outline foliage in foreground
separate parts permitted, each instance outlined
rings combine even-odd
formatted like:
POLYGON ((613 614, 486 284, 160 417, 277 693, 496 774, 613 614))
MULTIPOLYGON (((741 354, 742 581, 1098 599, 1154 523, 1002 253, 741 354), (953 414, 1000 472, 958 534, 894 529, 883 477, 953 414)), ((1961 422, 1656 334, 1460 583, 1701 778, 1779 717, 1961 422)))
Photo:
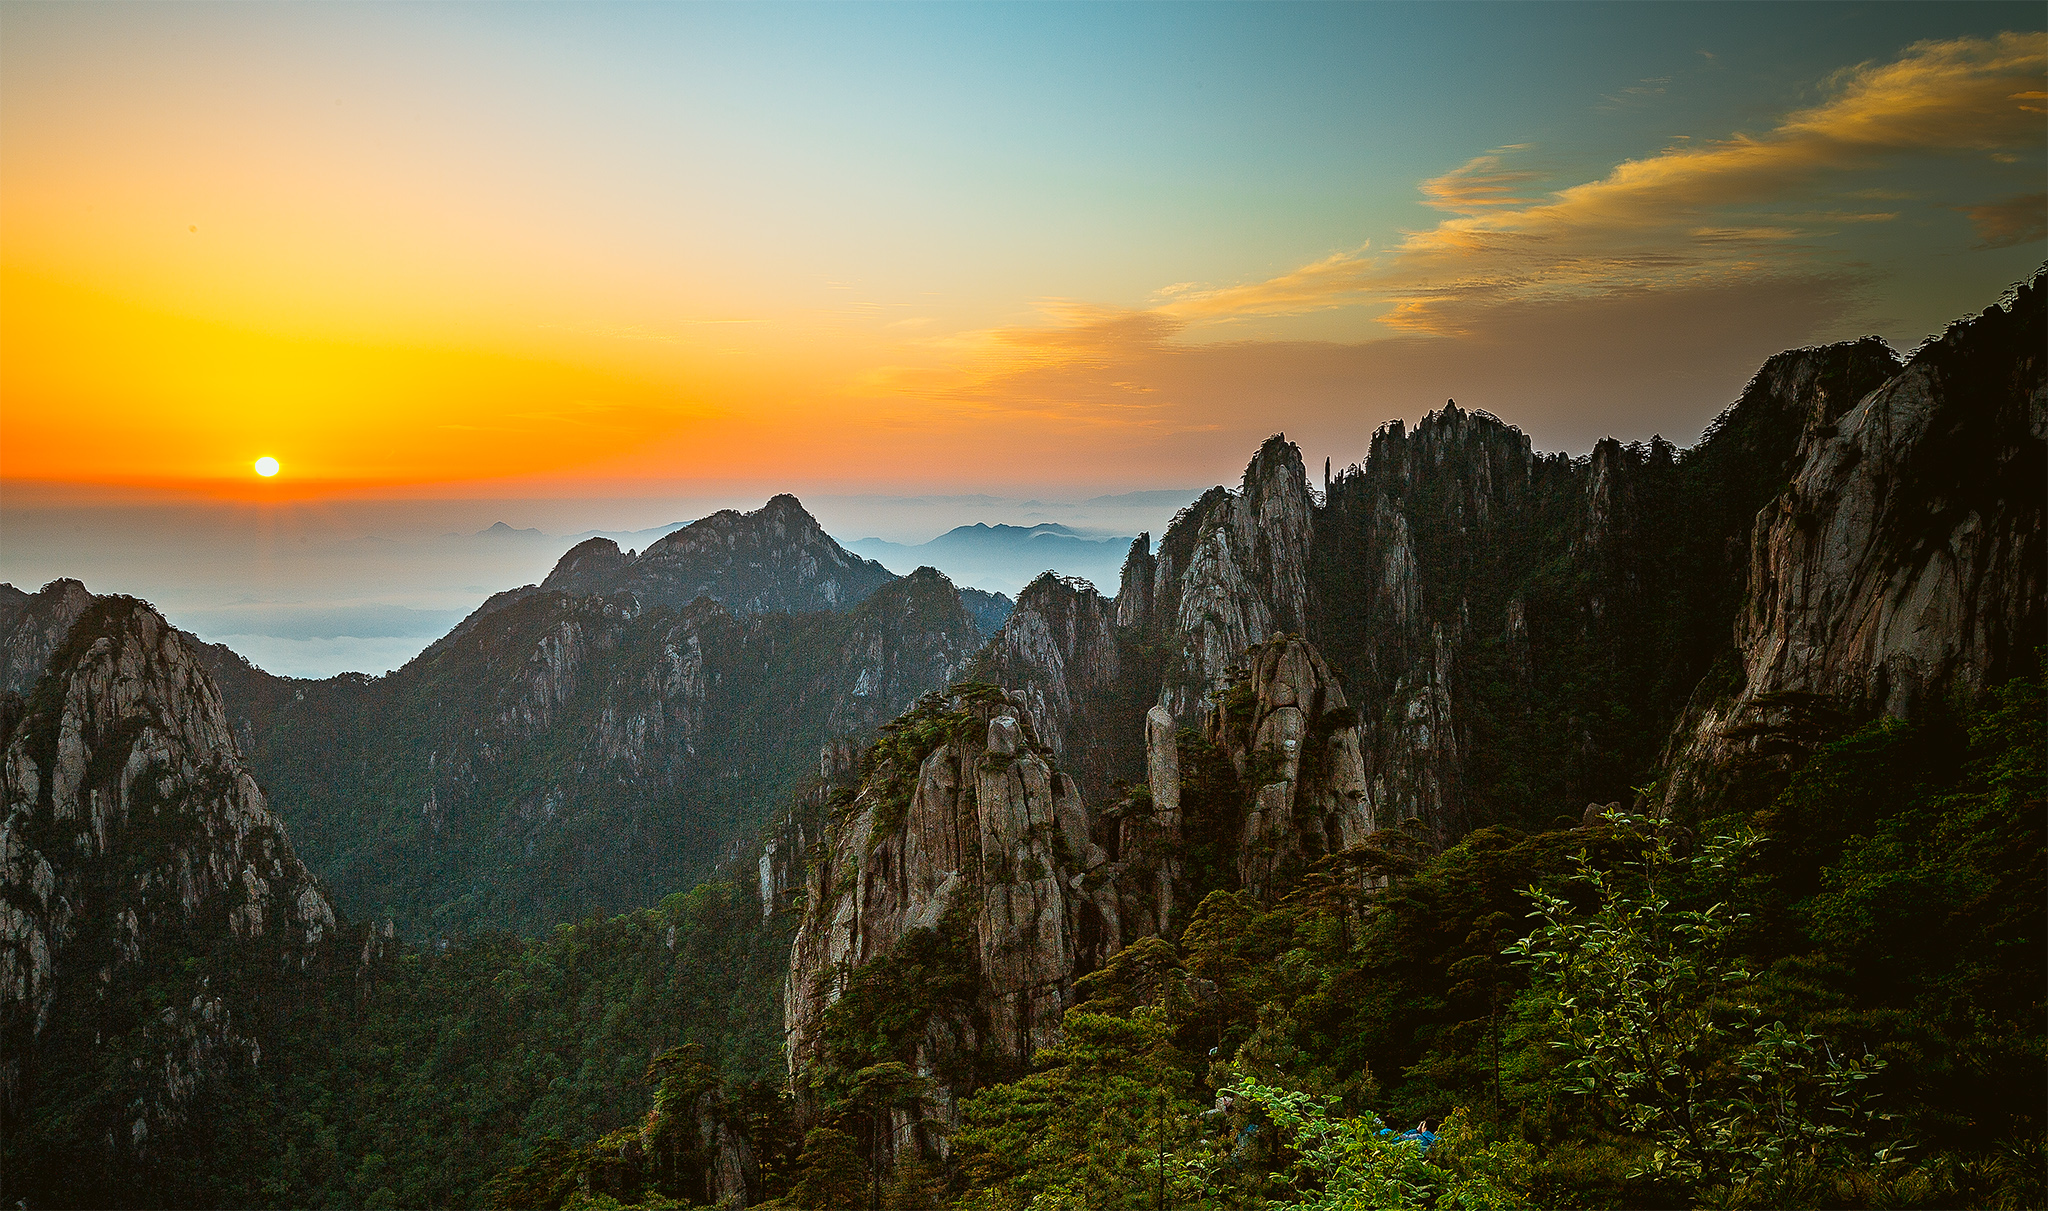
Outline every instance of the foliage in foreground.
MULTIPOLYGON (((2038 1206, 2048 1201, 2043 1148, 2048 1070, 2043 1048, 2044 696, 2038 677, 2004 686, 1964 721, 1876 722, 1823 747, 1764 812, 1678 829, 1620 815, 1592 826, 1531 835, 1485 828, 1426 862, 1391 829, 1368 851, 1339 856, 1274 905, 1225 889, 1208 896, 1179 940, 1135 944, 1083 982, 1064 1037, 1021 1078, 988 1086, 965 1102, 944 1185, 914 1205, 977 1208, 1151 1207, 2038 1206), (1427 1156, 1380 1132, 1422 1119, 1439 1125, 1427 1156), (1364 907, 1344 890, 1360 868, 1395 877, 1364 907)), ((797 1189, 791 1205, 825 1206, 797 1189)))

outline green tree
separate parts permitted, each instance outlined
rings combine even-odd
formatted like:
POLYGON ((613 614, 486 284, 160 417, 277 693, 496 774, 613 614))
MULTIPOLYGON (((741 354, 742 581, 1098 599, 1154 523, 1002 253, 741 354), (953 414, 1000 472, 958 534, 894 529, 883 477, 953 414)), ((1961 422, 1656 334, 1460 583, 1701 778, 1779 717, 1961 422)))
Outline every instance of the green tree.
POLYGON ((1594 1104, 1607 1125, 1650 1139, 1651 1157, 1640 1172, 1725 1204, 1790 1205, 1804 1197, 1806 1186, 1862 1151, 1883 1116, 1872 1112, 1863 1082, 1885 1066, 1881 1058, 1839 1056, 1817 1036, 1764 1020, 1747 990, 1757 976, 1730 945, 1746 916, 1719 899, 1700 907, 1683 907, 1672 894, 1677 884, 1694 893, 1727 881, 1738 858, 1758 843, 1747 829, 1705 841, 1693 857, 1680 856, 1683 835, 1636 816, 1613 814, 1609 823, 1640 842, 1640 858, 1616 871, 1602 870, 1582 853, 1567 889, 1592 898, 1592 912, 1580 912, 1564 892, 1528 888, 1540 926, 1507 950, 1535 969, 1531 998, 1560 1062, 1561 1084, 1594 1104))

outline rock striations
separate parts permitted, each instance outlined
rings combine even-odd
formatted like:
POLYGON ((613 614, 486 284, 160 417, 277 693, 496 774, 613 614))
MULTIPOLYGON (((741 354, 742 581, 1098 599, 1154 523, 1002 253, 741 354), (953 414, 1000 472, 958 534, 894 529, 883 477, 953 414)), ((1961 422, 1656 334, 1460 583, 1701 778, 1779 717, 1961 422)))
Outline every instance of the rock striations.
POLYGON ((1901 372, 1853 405, 1814 412, 1802 438, 1802 462, 1787 489, 1756 516, 1746 602, 1736 620, 1741 682, 1731 693, 1699 695, 1674 735, 1664 802, 1673 808, 1726 787, 1727 776, 1751 764, 1781 772, 1821 735, 1828 719, 1884 713, 1903 718, 2023 672, 2048 637, 2044 498, 2048 498, 2048 335, 2043 278, 2037 277, 2005 305, 1958 324, 1919 351, 1901 372))
POLYGON ((4 748, 5 820, 0 826, 0 1091, 11 1110, 36 1093, 39 1056, 52 1046, 96 1049, 105 1082, 85 1112, 103 1120, 74 1126, 107 1137, 110 1162, 140 1164, 177 1142, 198 1101, 228 1070, 261 1064, 258 1022, 263 1006, 249 979, 265 971, 289 980, 336 946, 337 915, 320 885, 303 865, 237 749, 221 700, 185 639, 148 606, 128 598, 106 598, 83 610, 36 685, 4 748))
POLYGON ((33 595, 0 583, 0 692, 28 693, 77 621, 94 599, 81 582, 69 578, 50 581, 33 595))
MULTIPOLYGON (((973 1084, 950 1077, 980 1055, 1015 1067, 1054 1036, 1076 975, 1089 969, 1104 943, 1102 917, 1086 876, 1108 864, 1108 855, 1090 841, 1091 820, 1074 779, 1060 770, 1023 697, 976 685, 945 699, 929 698, 891 728, 869 756, 869 773, 823 837, 822 858, 811 869, 785 995, 787 1048, 793 1071, 830 1060, 835 1045, 827 1015, 861 980, 882 980, 867 995, 899 998, 911 990, 886 986, 886 971, 876 967, 914 935, 946 935, 960 950, 962 972, 973 981, 963 994, 917 1007, 921 1019, 906 1058, 931 1089, 926 1099, 898 1111, 910 1129, 929 1117, 950 1128, 957 1098, 973 1084)), ((945 1130, 905 1131, 921 1149, 943 1151, 945 1130)))

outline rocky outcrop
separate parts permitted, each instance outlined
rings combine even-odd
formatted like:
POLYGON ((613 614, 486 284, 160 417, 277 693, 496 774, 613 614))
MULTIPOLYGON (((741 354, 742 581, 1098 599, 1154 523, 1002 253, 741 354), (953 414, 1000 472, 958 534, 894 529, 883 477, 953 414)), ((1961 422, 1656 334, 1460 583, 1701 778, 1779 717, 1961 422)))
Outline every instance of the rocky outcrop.
POLYGON ((680 608, 702 595, 718 601, 735 614, 848 610, 897 577, 879 564, 850 553, 829 537, 793 495, 774 496, 759 510, 747 514, 725 509, 667 534, 637 555, 623 552, 609 539, 593 538, 571 549, 542 583, 540 588, 578 595, 632 593, 644 606, 667 605, 680 608))
MULTIPOLYGON (((787 1055, 800 1091, 887 1058, 908 1064, 922 1089, 884 1141, 884 1164, 895 1165, 902 1147, 942 1157, 959 1100, 982 1081, 1016 1071, 1053 1038, 1077 980, 1136 938, 1172 934, 1206 886, 1187 886, 1184 859, 1195 830, 1236 858, 1238 884, 1260 896, 1277 896, 1317 858, 1358 845, 1374 825, 1354 714, 1328 666, 1306 640, 1278 634, 1251 649, 1206 719, 1210 739, 1233 770, 1202 794, 1233 797, 1231 804, 1204 801, 1200 819, 1189 821, 1183 803, 1180 728, 1165 707, 1153 706, 1136 726, 1147 782, 1098 810, 1063 766, 1037 720, 1041 695, 972 682, 928 698, 889 726, 867 756, 857 792, 841 782, 814 842, 785 993, 787 1055), (883 1004, 893 1025, 880 1053, 849 1052, 849 1039, 876 1043, 883 1004)), ((761 858, 763 907, 779 902, 794 813, 761 858)), ((840 752, 821 754, 823 771, 844 769, 840 752)))
POLYGON ((337 916, 324 891, 299 859, 237 748, 219 695, 183 637, 146 604, 123 597, 92 601, 53 655, 4 751, 5 818, 0 827, 0 1088, 11 1108, 32 1089, 47 1038, 87 1021, 106 1054, 137 1057, 110 1077, 119 1096, 92 1101, 93 1112, 114 1116, 84 1134, 107 1133, 117 1155, 133 1161, 174 1142, 212 1081, 262 1062, 257 1024, 262 1012, 244 977, 249 969, 288 981, 337 945, 337 916), (153 1005, 140 994, 145 985, 158 991, 153 1005))
POLYGON ((1955 326, 1852 408, 1815 411, 1802 438, 1802 461, 1786 490, 1756 516, 1746 603, 1735 623, 1742 682, 1731 694, 1697 700, 1674 739, 1664 800, 1668 809, 1707 792, 1751 758, 1782 771, 1827 731, 1822 715, 1845 721, 1881 713, 1905 718, 2021 672, 2048 635, 2043 511, 2048 489, 2048 326, 2044 326, 2043 277, 2035 277, 2011 302, 1955 326))
POLYGON ((82 584, 74 579, 55 579, 32 595, 0 584, 0 685, 0 689, 25 694, 30 690, 75 623, 94 599, 82 584))
MULTIPOLYGON (((1073 778, 1061 771, 1024 698, 984 686, 967 687, 950 699, 929 698, 885 732, 858 792, 829 826, 809 875, 804 915, 794 940, 785 997, 787 1051, 793 1072, 834 1065, 826 1027, 835 1006, 873 969, 919 931, 954 938, 962 958, 965 996, 920 1007, 920 1022, 896 1044, 926 1087, 898 1139, 942 1156, 959 1097, 973 1089, 975 1056, 1016 1069, 1054 1038, 1076 975, 1089 970, 1106 946, 1100 897, 1091 893, 1110 857, 1090 839, 1091 817, 1073 778)), ((879 994, 909 997, 906 987, 879 994)))
POLYGON ((1099 798, 1107 786, 1107 771, 1088 759, 1088 745, 1101 743, 1121 721, 1109 717, 1122 674, 1114 606, 1085 581, 1045 573, 1020 592, 1014 611, 993 641, 981 677, 1014 690, 1029 704, 1041 739, 1070 767, 1090 766, 1086 778, 1088 792, 1099 798), (1080 747, 1069 751, 1069 734, 1090 738, 1080 747))
POLYGON ((1311 616, 1309 574, 1315 508, 1299 449, 1278 435, 1268 440, 1247 466, 1239 493, 1206 496, 1170 526, 1154 564, 1154 583, 1148 610, 1132 609, 1133 617, 1143 616, 1154 634, 1163 628, 1179 645, 1179 657, 1160 692, 1159 702, 1184 723, 1197 719, 1205 696, 1222 683, 1227 669, 1251 646, 1273 631, 1305 633, 1311 616))
MULTIPOLYGON (((1240 885, 1255 894, 1269 895, 1291 884, 1316 860, 1361 844, 1377 825, 1360 748, 1357 718, 1330 668, 1311 644, 1298 638, 1277 634, 1251 652, 1240 677, 1220 699, 1207 722, 1211 740, 1229 755, 1246 799, 1243 823, 1234 847, 1240 885)), ((1178 817, 1177 797, 1169 808, 1178 817)))

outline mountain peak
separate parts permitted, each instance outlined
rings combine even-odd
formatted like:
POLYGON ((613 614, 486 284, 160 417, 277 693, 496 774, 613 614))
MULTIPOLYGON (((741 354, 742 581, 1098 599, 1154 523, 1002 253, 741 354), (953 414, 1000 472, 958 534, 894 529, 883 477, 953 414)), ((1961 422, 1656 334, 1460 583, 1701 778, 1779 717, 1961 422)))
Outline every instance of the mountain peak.
POLYGON ((580 594, 634 593, 643 606, 682 607, 701 595, 717 600, 735 614, 847 609, 896 577, 881 565, 848 552, 833 540, 793 494, 775 495, 755 511, 722 510, 669 532, 636 556, 626 554, 609 538, 592 537, 567 551, 542 587, 580 594))

